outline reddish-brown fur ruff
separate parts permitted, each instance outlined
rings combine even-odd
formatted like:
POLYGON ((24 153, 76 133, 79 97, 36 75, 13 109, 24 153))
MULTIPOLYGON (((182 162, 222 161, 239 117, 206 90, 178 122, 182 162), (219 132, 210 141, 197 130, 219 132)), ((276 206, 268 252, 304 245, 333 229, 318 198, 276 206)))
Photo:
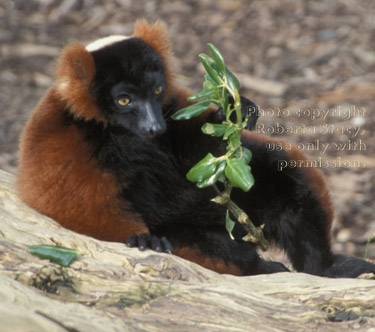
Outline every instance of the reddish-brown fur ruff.
POLYGON ((90 86, 95 76, 96 71, 93 57, 85 48, 85 47, 77 42, 66 47, 63 52, 59 62, 56 74, 56 95, 60 100, 64 102, 66 107, 71 113, 77 117, 89 120, 94 119, 102 122, 106 122, 104 118, 99 111, 96 105, 93 97, 90 93, 90 86))
POLYGON ((24 202, 57 221, 66 228, 104 240, 123 242, 133 233, 139 233, 147 232, 147 228, 139 216, 127 209, 118 197, 118 186, 115 177, 101 169, 95 160, 91 156, 91 152, 80 131, 74 126, 67 127, 64 123, 61 112, 64 105, 54 87, 47 94, 35 110, 26 127, 22 139, 19 172, 17 187, 19 195, 24 202))
MULTIPOLYGON (((308 167, 305 163, 307 159, 304 153, 291 143, 281 140, 275 139, 271 137, 254 132, 244 130, 242 133, 243 140, 255 141, 262 144, 271 143, 282 143, 283 147, 288 144, 292 147, 288 154, 290 160, 299 161, 303 161, 302 166, 304 173, 308 178, 310 183, 312 184, 319 199, 322 207, 326 213, 327 217, 326 221, 327 229, 330 230, 333 221, 334 215, 332 204, 329 193, 323 175, 321 171, 314 167, 308 167)), ((331 241, 331 232, 327 232, 328 240, 331 241)))
POLYGON ((148 23, 145 19, 141 19, 136 21, 133 34, 132 36, 141 39, 154 49, 163 59, 165 61, 169 59, 172 53, 171 48, 171 43, 170 39, 168 35, 168 31, 167 27, 165 23, 160 21, 156 21, 155 23, 148 23))
MULTIPOLYGON (((66 228, 104 240, 124 242, 132 233, 140 234, 148 231, 140 216, 131 211, 118 197, 119 185, 113 175, 103 171, 92 157, 89 148, 78 129, 73 126, 64 128, 61 110, 69 110, 75 117, 107 123, 100 113, 90 92, 90 87, 96 72, 94 60, 91 54, 80 43, 73 43, 64 49, 60 58, 56 73, 56 82, 54 86, 35 109, 24 130, 21 143, 21 154, 17 187, 20 198, 31 206, 57 221, 66 228)), ((162 21, 151 24, 142 19, 136 23, 133 36, 142 39, 156 51, 166 62, 172 53, 166 26, 162 21)), ((188 106, 186 98, 191 94, 189 90, 173 84, 173 77, 167 64, 165 70, 167 89, 163 102, 167 103, 171 98, 176 97, 179 107, 188 106)))
POLYGON ((224 262, 223 260, 210 257, 204 255, 200 252, 191 248, 184 247, 182 248, 178 248, 174 250, 174 254, 178 256, 198 264, 206 268, 222 274, 229 274, 239 276, 245 275, 238 267, 233 264, 224 262))

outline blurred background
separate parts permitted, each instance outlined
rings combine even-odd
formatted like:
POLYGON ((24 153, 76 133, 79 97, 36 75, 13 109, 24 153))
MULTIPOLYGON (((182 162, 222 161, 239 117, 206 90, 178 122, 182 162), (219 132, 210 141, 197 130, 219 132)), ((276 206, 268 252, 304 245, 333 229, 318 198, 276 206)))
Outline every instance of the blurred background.
MULTIPOLYGON (((171 62, 179 83, 196 91, 201 90, 203 70, 199 62, 198 53, 207 52, 206 42, 211 42, 221 50, 228 67, 240 78, 242 94, 255 102, 264 112, 258 122, 271 131, 277 123, 284 126, 310 126, 308 131, 277 135, 295 143, 328 143, 326 152, 319 150, 305 151, 310 159, 329 161, 331 166, 322 168, 331 191, 336 213, 334 225, 334 251, 362 257, 368 240, 375 231, 375 4, 372 0, 307 1, 303 0, 258 0, 144 1, 118 0, 114 1, 86 0, 0 0, 0 168, 16 174, 19 136, 26 121, 39 100, 53 83, 55 63, 63 46, 72 41, 88 42, 110 34, 131 34, 136 19, 144 17, 151 20, 161 19, 167 23, 174 48, 174 56, 171 62), (296 110, 360 110, 347 116, 329 116, 325 119, 292 115, 296 110), (343 150, 335 151, 333 143, 359 142, 363 145, 347 145, 343 150), (332 129, 333 133, 321 133, 322 124, 332 129), (346 163, 338 168, 331 165, 339 160, 346 163), (286 110, 290 113, 282 117, 277 110, 286 110), (351 134, 354 127, 360 130, 357 136, 351 134), (351 167, 358 162, 362 167, 351 167)), ((375 258, 375 245, 369 247, 368 258, 375 258)))

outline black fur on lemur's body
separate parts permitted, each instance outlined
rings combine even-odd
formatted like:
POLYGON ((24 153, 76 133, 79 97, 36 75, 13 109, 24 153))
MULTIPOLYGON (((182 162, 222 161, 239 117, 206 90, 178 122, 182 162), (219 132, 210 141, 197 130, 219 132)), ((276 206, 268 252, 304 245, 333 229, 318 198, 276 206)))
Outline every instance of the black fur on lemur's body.
MULTIPOLYGON (((169 251, 173 248, 175 254, 222 273, 245 275, 288 271, 282 264, 260 259, 254 245, 230 238, 225 228, 225 209, 209 200, 216 194, 210 189, 199 189, 186 179, 186 172, 199 160, 209 152, 219 155, 225 150, 220 140, 202 134, 200 127, 206 121, 218 121, 222 114, 218 111, 210 109, 198 118, 186 121, 172 121, 170 115, 189 104, 186 99, 191 93, 175 84, 167 63, 170 53, 170 43, 163 23, 150 24, 142 21, 137 23, 132 38, 117 36, 97 41, 85 47, 79 44, 70 45, 63 52, 57 71, 56 82, 34 111, 26 127, 22 138, 18 188, 19 195, 26 203, 71 229, 104 240, 127 242, 129 246, 150 247, 156 250, 169 251)), ((248 193, 235 190, 232 197, 246 212, 256 225, 265 224, 264 231, 265 237, 285 249, 294 267, 298 271, 329 277, 355 277, 364 272, 375 272, 375 265, 356 258, 333 255, 330 248, 330 232, 333 215, 330 201, 321 173, 314 168, 285 168, 281 173, 277 167, 278 160, 304 160, 304 154, 293 147, 291 151, 269 152, 265 144, 276 140, 245 130, 242 136, 243 145, 253 152, 251 167, 256 183, 248 193)), ((248 130, 255 125, 256 116, 251 116, 248 125, 248 130)), ((253 103, 243 98, 244 110, 253 103)), ((238 225, 235 230, 240 237, 242 230, 238 225)))

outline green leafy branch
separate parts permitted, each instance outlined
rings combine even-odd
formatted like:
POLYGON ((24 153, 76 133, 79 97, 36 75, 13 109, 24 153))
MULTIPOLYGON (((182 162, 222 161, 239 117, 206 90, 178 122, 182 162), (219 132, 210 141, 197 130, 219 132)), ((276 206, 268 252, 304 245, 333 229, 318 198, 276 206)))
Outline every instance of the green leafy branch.
POLYGON ((204 77, 203 90, 189 97, 187 100, 195 103, 176 112, 171 118, 178 120, 186 120, 199 115, 208 109, 211 103, 218 105, 225 112, 225 119, 221 124, 211 123, 206 123, 201 127, 204 134, 220 137, 227 142, 227 151, 224 156, 216 157, 209 153, 188 171, 187 179, 196 183, 199 188, 213 186, 218 194, 212 201, 224 205, 228 208, 226 215, 226 227, 231 237, 235 222, 231 220, 229 211, 244 227, 248 233, 242 240, 259 244, 263 250, 267 250, 268 244, 263 236, 262 227, 255 227, 245 212, 236 205, 230 198, 233 187, 237 187, 246 192, 253 186, 254 181, 249 164, 252 157, 251 151, 241 145, 241 133, 248 121, 248 115, 242 120, 241 102, 239 91, 240 85, 238 80, 226 66, 222 55, 214 45, 208 44, 212 58, 206 54, 198 55, 207 73, 204 77), (218 189, 216 182, 222 183, 224 187, 222 191, 218 189), (233 102, 229 102, 229 96, 233 98, 233 102), (235 123, 230 119, 236 118, 235 123), (231 117, 234 112, 235 117, 231 117))

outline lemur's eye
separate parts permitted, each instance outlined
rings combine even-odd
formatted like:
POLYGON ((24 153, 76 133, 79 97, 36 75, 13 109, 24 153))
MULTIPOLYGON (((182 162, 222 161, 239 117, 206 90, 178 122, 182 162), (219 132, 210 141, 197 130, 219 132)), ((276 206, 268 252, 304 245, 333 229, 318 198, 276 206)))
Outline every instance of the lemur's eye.
POLYGON ((122 106, 125 106, 129 104, 131 100, 130 99, 129 97, 125 96, 124 97, 120 97, 118 100, 118 104, 122 106))
POLYGON ((163 92, 163 87, 162 86, 158 86, 154 91, 155 94, 157 95, 161 94, 162 90, 163 92))

